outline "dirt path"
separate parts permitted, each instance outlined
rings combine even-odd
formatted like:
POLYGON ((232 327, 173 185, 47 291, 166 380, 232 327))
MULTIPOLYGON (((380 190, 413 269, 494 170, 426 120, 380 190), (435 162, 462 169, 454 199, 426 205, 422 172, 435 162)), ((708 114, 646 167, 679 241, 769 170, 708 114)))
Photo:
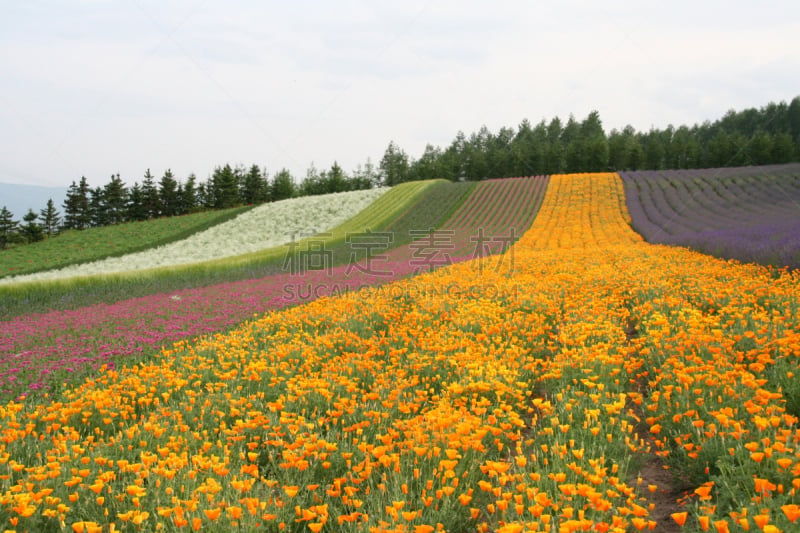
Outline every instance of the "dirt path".
MULTIPOLYGON (((679 533, 684 530, 672 519, 671 514, 685 510, 678 503, 678 499, 682 496, 681 489, 675 485, 673 474, 669 471, 661 458, 654 451, 655 445, 652 441, 649 447, 651 451, 641 456, 642 466, 636 478, 630 481, 637 487, 639 495, 645 499, 652 508, 649 519, 656 521, 656 526, 652 531, 659 533, 679 533), (649 490, 651 486, 655 487, 654 491, 649 490)), ((651 441, 648 424, 644 422, 645 417, 640 405, 630 402, 629 406, 640 421, 637 426, 638 434, 651 441)), ((628 342, 639 336, 638 325, 636 319, 630 319, 625 329, 625 334, 628 342)), ((649 389, 646 378, 641 377, 634 387, 645 397, 649 396, 649 389)))

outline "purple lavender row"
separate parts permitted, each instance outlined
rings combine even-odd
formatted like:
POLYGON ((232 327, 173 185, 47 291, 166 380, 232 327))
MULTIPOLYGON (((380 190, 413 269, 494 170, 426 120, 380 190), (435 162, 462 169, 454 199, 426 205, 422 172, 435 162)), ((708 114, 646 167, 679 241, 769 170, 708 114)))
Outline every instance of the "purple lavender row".
POLYGON ((688 247, 718 257, 793 269, 800 269, 800 163, 781 165, 690 170, 634 171, 621 172, 633 229, 640 233, 648 242, 688 247))

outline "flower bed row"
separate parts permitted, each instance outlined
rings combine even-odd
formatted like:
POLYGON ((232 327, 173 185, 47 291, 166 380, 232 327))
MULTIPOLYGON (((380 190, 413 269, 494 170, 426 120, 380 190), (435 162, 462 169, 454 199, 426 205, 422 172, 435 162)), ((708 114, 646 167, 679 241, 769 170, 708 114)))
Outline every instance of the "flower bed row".
POLYGON ((800 262, 800 164, 790 164, 759 167, 658 171, 634 171, 621 173, 625 184, 627 204, 631 214, 633 226, 648 242, 684 246, 720 257, 781 267, 799 268, 800 262))

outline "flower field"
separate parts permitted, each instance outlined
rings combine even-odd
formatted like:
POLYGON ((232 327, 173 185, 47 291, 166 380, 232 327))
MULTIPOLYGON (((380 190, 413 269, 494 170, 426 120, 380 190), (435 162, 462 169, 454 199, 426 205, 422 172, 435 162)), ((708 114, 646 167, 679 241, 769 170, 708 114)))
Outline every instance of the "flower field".
MULTIPOLYGON (((330 269, 296 273, 287 270, 265 277, 179 290, 70 309, 23 315, 0 323, 0 398, 7 399, 39 394, 53 384, 66 380, 74 381, 106 363, 124 364, 126 359, 156 350, 166 344, 226 329, 265 311, 307 302, 322 296, 340 293, 395 280, 437 266, 439 261, 438 249, 419 243, 386 253, 374 263, 372 270, 345 263, 352 250, 341 242, 341 252, 331 255, 344 257, 343 264, 330 269)), ((490 222, 501 217, 514 227, 523 228, 530 224, 543 195, 545 178, 489 181, 468 197, 452 217, 458 224, 450 236, 458 255, 448 256, 450 262, 468 259, 476 246, 466 238, 477 234, 479 225, 488 221, 487 246, 491 244, 488 235, 509 233, 509 229, 490 222), (511 185, 517 202, 512 204, 494 203, 495 190, 507 192, 511 185), (462 220, 468 218, 477 222, 472 226, 462 220)), ((429 194, 435 201, 429 206, 414 205, 394 221, 411 218, 410 225, 431 221, 444 205, 459 199, 465 184, 444 182, 435 184, 447 194, 457 193, 449 202, 440 194, 429 194)), ((344 225, 355 230, 365 223, 356 218, 344 225)), ((389 226, 395 234, 402 231, 401 224, 395 223, 389 226)), ((334 233, 343 234, 339 227, 334 233)), ((453 252, 449 247, 443 253, 453 252)))
POLYGON ((756 167, 687 170, 623 172, 627 202, 633 221, 633 227, 650 242, 684 246, 719 257, 760 264, 800 268, 800 218, 797 213, 800 202, 800 164, 791 164, 756 167))
POLYGON ((179 342, 132 365, 110 365, 78 386, 68 385, 44 401, 9 402, 0 407, 0 523, 13 531, 443 531, 542 532, 669 530, 794 532, 800 518, 800 428, 800 386, 796 385, 800 358, 800 274, 729 262, 682 248, 649 244, 631 229, 622 180, 617 174, 551 175, 537 217, 496 268, 491 258, 475 259, 371 288, 329 296, 259 316, 224 333, 179 342), (641 474, 648 463, 673 474, 670 485, 657 485, 641 474), (668 490, 670 505, 652 496, 668 490))
POLYGON ((409 182, 394 187, 371 203, 360 212, 324 234, 275 247, 229 257, 182 265, 119 273, 0 284, 0 318, 8 319, 33 313, 86 307, 94 304, 121 301, 127 299, 235 281, 260 278, 280 271, 285 257, 291 250, 307 246, 310 241, 316 243, 324 242, 326 246, 344 242, 348 232, 363 232, 368 228, 383 227, 403 212, 431 187, 441 180, 420 182, 409 182))
POLYGON ((255 252, 329 230, 356 215, 389 189, 379 188, 289 199, 266 203, 244 212, 232 220, 211 227, 184 239, 136 253, 39 273, 2 279, 0 283, 64 278, 74 276, 114 273, 202 262, 255 252))

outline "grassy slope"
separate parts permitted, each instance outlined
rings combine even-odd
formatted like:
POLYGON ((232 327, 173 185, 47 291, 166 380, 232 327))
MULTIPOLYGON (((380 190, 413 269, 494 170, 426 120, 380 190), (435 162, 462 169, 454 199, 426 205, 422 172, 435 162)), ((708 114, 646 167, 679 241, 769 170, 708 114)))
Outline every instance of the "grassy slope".
POLYGON ((0 252, 0 278, 34 273, 123 255, 181 240, 210 227, 227 221, 252 208, 248 206, 215 211, 208 211, 175 217, 166 217, 145 221, 128 223, 88 229, 82 231, 70 230, 49 239, 28 245, 22 245, 0 252))

